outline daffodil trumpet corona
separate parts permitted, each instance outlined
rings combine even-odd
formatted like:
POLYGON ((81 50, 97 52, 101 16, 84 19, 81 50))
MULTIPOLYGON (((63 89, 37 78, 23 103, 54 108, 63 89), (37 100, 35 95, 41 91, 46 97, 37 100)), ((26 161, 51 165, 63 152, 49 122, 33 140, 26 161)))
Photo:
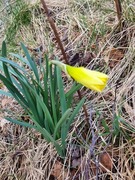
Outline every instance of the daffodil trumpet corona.
POLYGON ((52 60, 51 63, 54 64, 58 65, 67 75, 69 77, 71 77, 76 81, 86 87, 93 90, 98 92, 102 92, 106 85, 108 80, 108 75, 105 74, 97 71, 86 69, 88 68, 80 67, 74 67, 55 60, 52 60))

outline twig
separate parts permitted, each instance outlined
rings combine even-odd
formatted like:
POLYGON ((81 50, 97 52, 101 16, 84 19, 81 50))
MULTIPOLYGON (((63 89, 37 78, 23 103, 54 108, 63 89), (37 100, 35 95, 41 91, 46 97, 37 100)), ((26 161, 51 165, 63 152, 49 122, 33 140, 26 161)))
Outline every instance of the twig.
POLYGON ((116 9, 117 13, 118 20, 121 21, 122 17, 122 10, 121 1, 119 0, 114 0, 115 2, 116 9))
MULTIPOLYGON (((66 55, 63 45, 61 41, 57 30, 54 22, 50 15, 48 8, 44 0, 41 0, 42 5, 45 11, 50 25, 54 33, 58 44, 62 53, 64 59, 67 65, 68 63, 69 65, 69 62, 66 55)), ((86 120, 88 120, 88 115, 87 110, 85 105, 83 105, 83 109, 86 117, 86 120)), ((81 101, 82 97, 80 90, 77 91, 79 99, 80 99, 81 101)))
POLYGON ((93 156, 96 167, 96 180, 98 180, 98 176, 99 166, 99 162, 95 155, 95 146, 99 137, 95 134, 92 123, 92 108, 91 106, 90 111, 89 122, 91 130, 92 136, 92 143, 91 143, 89 151, 90 151, 90 158, 92 158, 93 156))
POLYGON ((61 50, 63 56, 66 63, 69 64, 65 51, 63 47, 63 45, 61 41, 57 30, 54 22, 50 15, 48 8, 44 0, 41 0, 41 2, 45 11, 49 22, 52 29, 54 33, 58 44, 61 50))
POLYGON ((85 179, 88 180, 90 179, 89 174, 90 165, 90 161, 93 157, 95 163, 96 169, 96 180, 100 179, 98 178, 99 170, 99 165, 98 156, 95 155, 95 148, 97 141, 99 137, 95 134, 93 126, 92 117, 92 106, 90 109, 89 122, 92 136, 92 140, 91 144, 89 148, 89 154, 88 158, 86 162, 85 169, 85 179))
POLYGON ((121 0, 114 0, 115 2, 116 9, 117 13, 117 17, 119 22, 118 24, 119 30, 120 32, 122 30, 125 24, 124 20, 123 22, 122 19, 122 9, 121 0))

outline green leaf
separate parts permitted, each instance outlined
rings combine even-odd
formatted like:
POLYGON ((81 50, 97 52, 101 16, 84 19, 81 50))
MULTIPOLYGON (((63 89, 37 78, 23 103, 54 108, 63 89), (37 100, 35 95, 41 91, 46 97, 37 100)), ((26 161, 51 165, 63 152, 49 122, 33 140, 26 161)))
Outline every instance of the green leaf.
POLYGON ((49 62, 47 55, 45 55, 46 64, 46 68, 44 70, 43 68, 43 73, 44 77, 43 75, 44 87, 44 91, 42 95, 43 97, 44 102, 46 105, 48 109, 50 109, 49 102, 50 100, 49 99, 50 95, 49 86, 48 73, 49 75, 49 69, 48 60, 49 62))
POLYGON ((82 85, 81 84, 77 84, 77 86, 75 81, 72 87, 66 94, 67 103, 67 107, 70 108, 72 106, 72 102, 74 98, 73 97, 74 93, 82 87, 82 85))
MULTIPOLYGON (((53 77, 52 70, 52 66, 51 64, 49 69, 50 83, 50 96, 52 108, 52 115, 54 120, 54 124, 56 125, 58 120, 57 121, 56 107, 55 99, 54 84, 54 79, 55 79, 57 78, 53 77)), ((58 102, 58 99, 57 100, 58 102)))
POLYGON ((85 100, 85 98, 81 99, 81 100, 76 107, 72 113, 68 121, 65 125, 65 128, 62 129, 62 138, 61 136, 62 139, 63 144, 64 142, 70 127, 75 117, 76 116, 83 105, 85 100))
POLYGON ((15 57, 19 60, 26 64, 27 65, 31 68, 29 61, 28 62, 25 58, 18 54, 12 53, 9 54, 15 57))
POLYGON ((12 97, 13 97, 11 93, 9 92, 5 92, 7 91, 0 90, 0 94, 5 96, 12 97))
MULTIPOLYGON (((6 64, 6 63, 3 62, 3 70, 5 74, 5 75, 11 82, 11 78, 9 73, 8 68, 6 64)), ((5 57, 7 56, 7 52, 6 45, 5 41, 3 41, 2 46, 2 56, 5 57)))
POLYGON ((6 78, 1 74, 0 75, 0 79, 8 89, 9 91, 16 100, 25 108, 29 106, 27 102, 21 94, 13 84, 6 78))
POLYGON ((24 45, 25 44, 21 43, 21 46, 26 56, 28 61, 29 61, 30 66, 33 71, 38 82, 40 82, 40 80, 38 72, 37 66, 33 60, 32 59, 27 49, 24 45))
POLYGON ((62 113, 62 116, 64 114, 67 109, 66 99, 64 89, 61 75, 61 71, 59 67, 57 67, 57 73, 58 87, 59 91, 60 103, 62 105, 60 105, 62 113))
POLYGON ((54 124, 50 113, 42 99, 41 100, 40 96, 35 94, 37 102, 39 103, 42 108, 43 111, 46 116, 46 120, 51 131, 52 133, 54 129, 54 124))
POLYGON ((3 41, 2 44, 2 57, 7 57, 7 50, 5 41, 3 41))
POLYGON ((9 72, 8 68, 6 63, 3 63, 3 67, 4 73, 7 79, 11 82, 12 82, 10 73, 9 72))
POLYGON ((54 130, 54 139, 56 139, 57 133, 59 134, 61 134, 57 132, 60 130, 60 129, 64 121, 66 122, 68 117, 69 117, 71 113, 71 109, 67 109, 67 110, 63 115, 57 124, 54 130))
POLYGON ((3 95, 10 97, 13 97, 11 93, 9 92, 5 92, 7 91, 0 90, 0 94, 3 95))
POLYGON ((23 68, 16 63, 12 61, 7 59, 8 58, 0 57, 0 59, 2 62, 9 63, 7 64, 14 66, 12 67, 16 67, 16 68, 21 70, 25 73, 27 72, 23 69, 25 68, 23 68))
POLYGON ((60 156, 63 156, 62 150, 61 146, 56 142, 58 141, 55 141, 53 137, 45 130, 47 129, 45 129, 40 126, 35 122, 35 125, 32 125, 26 122, 24 122, 17 120, 6 117, 7 120, 11 122, 28 128, 33 128, 40 132, 44 137, 47 141, 53 143, 57 151, 60 156))
POLYGON ((0 69, 3 73, 3 66, 1 60, 0 63, 0 69))
MULTIPOLYGON (((33 114, 36 115, 37 113, 37 108, 36 110, 35 106, 36 108, 38 103, 42 109, 42 110, 46 116, 47 120, 47 124, 48 123, 51 130, 52 132, 54 128, 54 126, 53 121, 49 111, 46 106, 46 105, 43 101, 42 97, 39 96, 41 95, 38 95, 36 91, 31 86, 24 82, 20 79, 20 83, 21 83, 25 92, 25 94, 24 94, 27 99, 30 106, 31 107, 33 108, 31 109, 33 114)), ((38 121, 42 121, 41 120, 38 116, 39 120, 37 119, 38 121)))
POLYGON ((11 122, 25 127, 37 129, 36 128, 35 126, 30 124, 26 122, 18 121, 20 120, 12 119, 7 117, 4 119, 6 119, 11 122))
POLYGON ((66 98, 70 98, 68 97, 73 96, 74 93, 82 87, 82 85, 80 84, 76 84, 76 82, 74 82, 73 86, 71 88, 66 94, 66 98))
POLYGON ((45 139, 47 140, 48 138, 48 142, 51 142, 55 147, 58 153, 62 158, 63 156, 63 148, 56 142, 58 141, 55 141, 53 137, 48 133, 49 132, 45 130, 47 129, 43 129, 42 133, 45 139))

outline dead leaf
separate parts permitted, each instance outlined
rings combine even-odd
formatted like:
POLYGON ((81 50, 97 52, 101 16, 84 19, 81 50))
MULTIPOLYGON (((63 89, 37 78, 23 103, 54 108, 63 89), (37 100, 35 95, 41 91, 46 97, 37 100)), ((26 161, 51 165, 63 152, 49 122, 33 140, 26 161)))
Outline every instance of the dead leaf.
POLYGON ((114 48, 113 47, 109 53, 109 56, 111 59, 118 60, 122 59, 124 55, 122 51, 122 50, 114 48))
POLYGON ((2 107, 6 106, 6 105, 11 103, 12 102, 12 98, 6 98, 8 97, 4 98, 3 98, 1 102, 2 107))
POLYGON ((109 153, 104 153, 100 155, 100 159, 99 160, 101 164, 103 165, 104 167, 101 167, 102 170, 103 170, 103 172, 106 172, 107 170, 106 169, 107 169, 111 171, 113 167, 113 163, 112 163, 112 160, 110 156, 109 153), (106 167, 104 168, 104 167, 106 167), (105 168, 107 168, 105 169, 105 168))
POLYGON ((124 56, 124 52, 120 49, 114 48, 107 50, 102 54, 106 55, 104 57, 105 62, 108 63, 110 64, 108 65, 112 68, 115 67, 124 56))
POLYGON ((0 88, 1 90, 3 86, 4 86, 2 82, 0 80, 0 88))
POLYGON ((81 163, 81 158, 77 158, 79 159, 73 159, 72 162, 72 167, 75 168, 79 167, 81 163))
POLYGON ((124 103, 124 107, 126 111, 129 115, 131 117, 134 119, 135 119, 135 112, 131 106, 126 102, 124 103))
POLYGON ((90 51, 86 52, 86 53, 82 59, 82 65, 86 65, 89 64, 96 56, 91 52, 90 51))
POLYGON ((66 179, 67 176, 67 172, 63 167, 62 163, 58 161, 56 161, 56 162, 51 173, 51 175, 55 177, 56 178, 58 179, 56 180, 61 180, 66 179))
POLYGON ((74 54, 73 56, 71 56, 69 60, 71 65, 74 65, 80 61, 79 53, 74 54))
POLYGON ((10 122, 5 119, 1 117, 0 118, 0 127, 3 131, 5 125, 9 123, 10 122))

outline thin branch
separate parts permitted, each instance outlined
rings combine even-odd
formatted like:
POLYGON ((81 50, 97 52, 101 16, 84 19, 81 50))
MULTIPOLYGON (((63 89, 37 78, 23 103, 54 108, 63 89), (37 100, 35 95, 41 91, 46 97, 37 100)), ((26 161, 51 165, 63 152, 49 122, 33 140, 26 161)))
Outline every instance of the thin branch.
POLYGON ((98 179, 99 175, 99 159, 97 154, 96 156, 95 147, 99 138, 98 134, 97 136, 96 133, 95 134, 93 124, 92 117, 92 107, 90 107, 89 123, 91 131, 92 138, 91 142, 92 141, 89 147, 89 152, 87 160, 86 158, 85 172, 84 170, 85 178, 87 180, 91 179, 90 178, 89 172, 90 170, 91 161, 93 158, 96 168, 96 179, 94 180, 98 180, 99 178, 98 179))
POLYGON ((121 21, 122 19, 122 10, 121 1, 119 0, 114 0, 115 2, 116 9, 117 13, 118 20, 121 21))
POLYGON ((65 51, 63 45, 61 41, 57 30, 54 22, 50 15, 48 8, 44 0, 41 0, 41 2, 45 11, 49 22, 52 29, 54 33, 58 44, 61 50, 63 56, 66 63, 67 64, 69 64, 65 51))
POLYGON ((90 158, 92 158, 93 156, 96 167, 96 180, 100 179, 98 178, 99 168, 99 163, 98 158, 95 154, 95 148, 97 141, 99 138, 95 133, 93 128, 92 113, 92 108, 91 106, 90 111, 89 122, 91 130, 92 136, 92 142, 89 149, 90 153, 90 158))

